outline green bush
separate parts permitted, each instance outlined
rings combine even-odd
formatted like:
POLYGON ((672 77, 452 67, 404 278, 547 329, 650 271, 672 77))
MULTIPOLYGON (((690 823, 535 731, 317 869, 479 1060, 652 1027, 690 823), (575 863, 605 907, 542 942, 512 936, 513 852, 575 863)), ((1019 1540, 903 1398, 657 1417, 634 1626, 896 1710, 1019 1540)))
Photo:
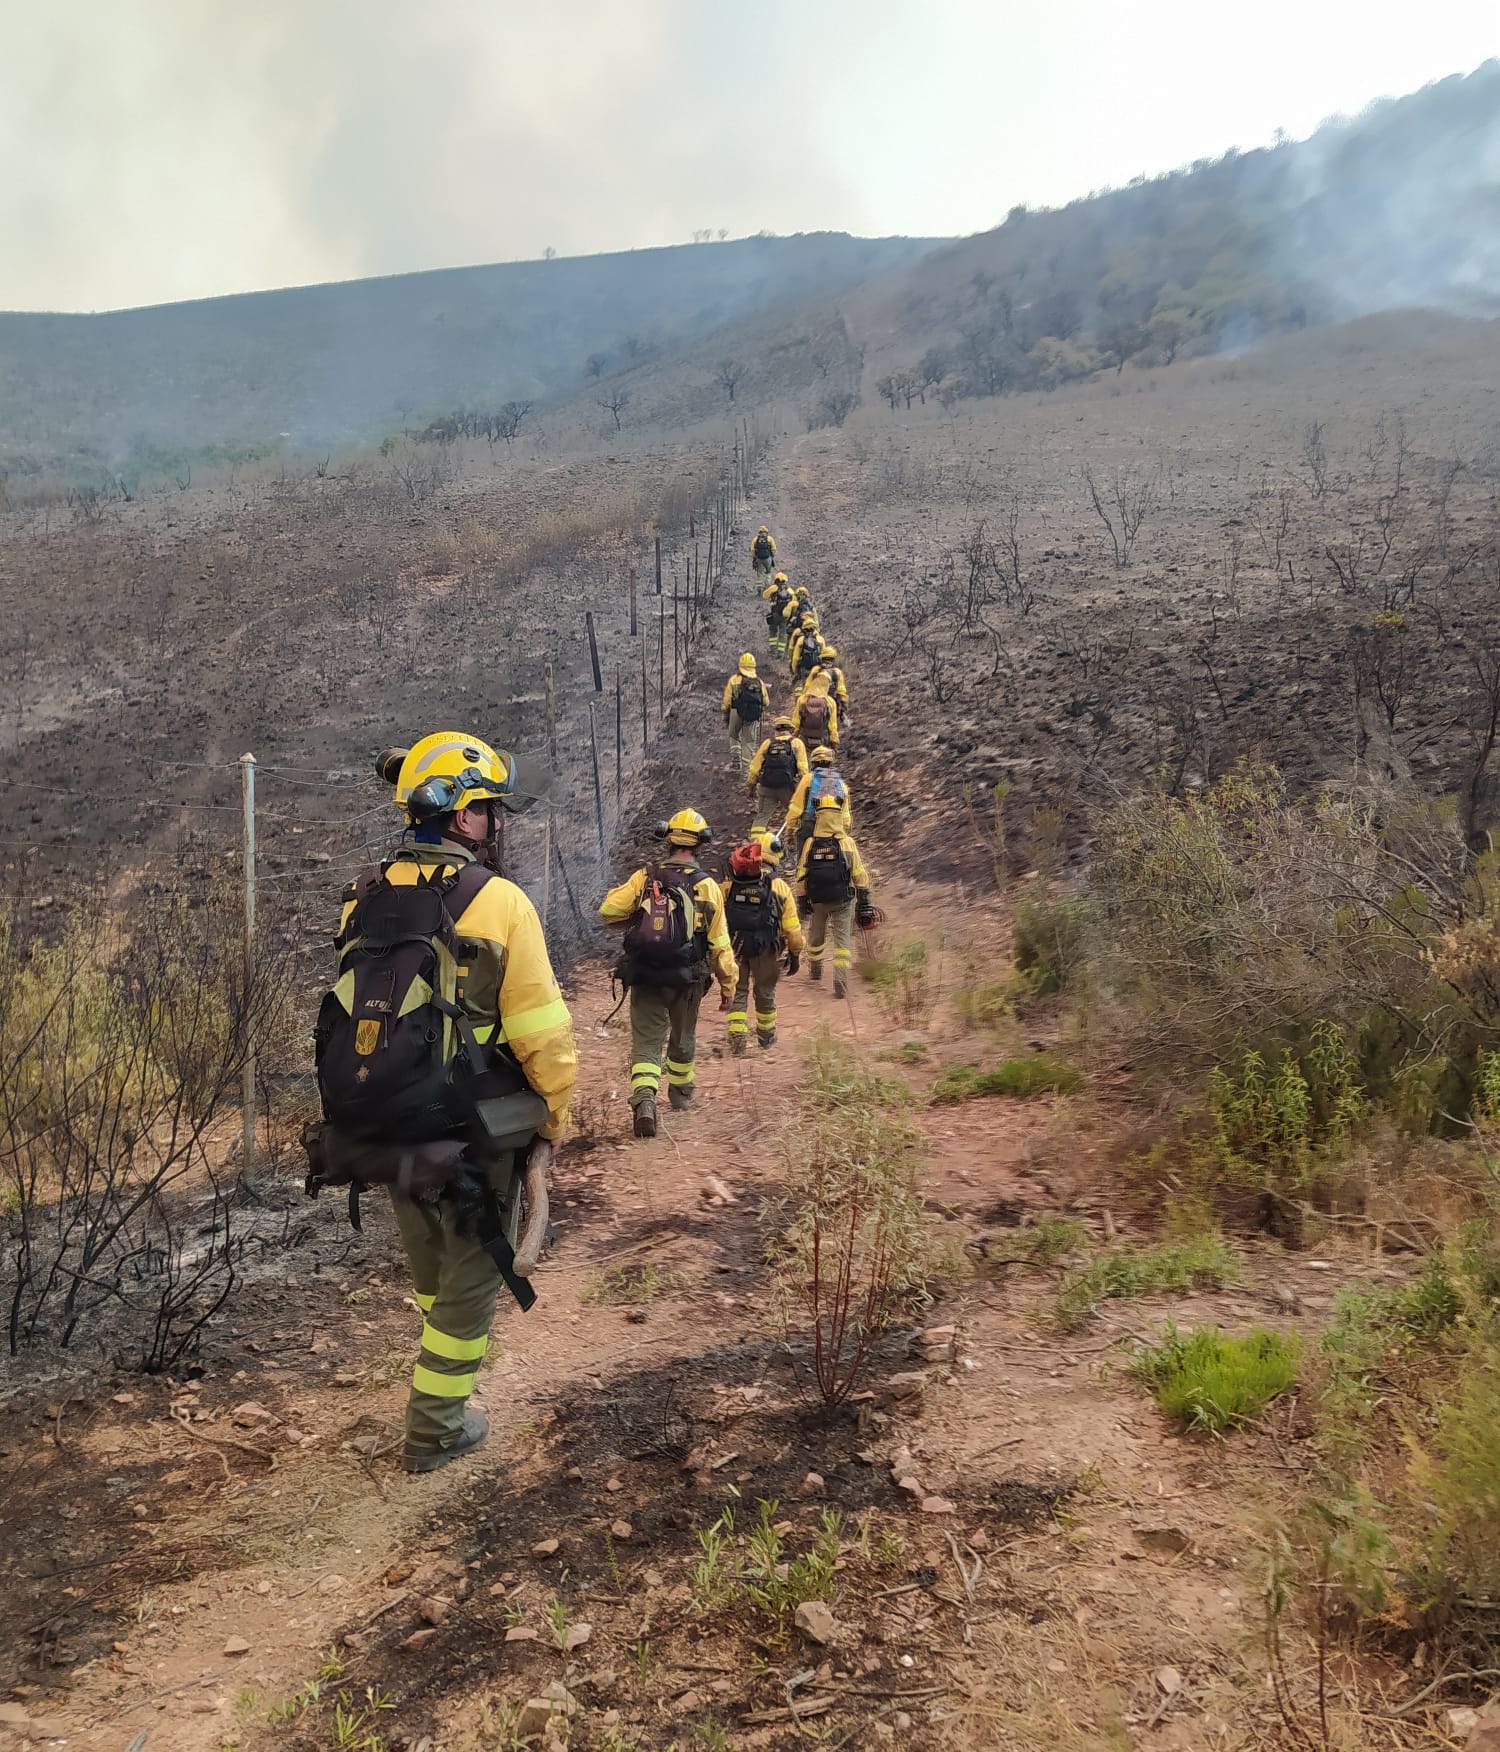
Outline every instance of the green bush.
POLYGON ((1016 967, 1024 978, 1026 992, 1040 998, 1065 991, 1085 962, 1089 908, 1081 901, 1056 903, 1032 902, 1019 909, 1013 931, 1013 954, 1016 967))
POLYGON ((1102 1301, 1158 1294, 1185 1294, 1197 1288, 1216 1289, 1236 1280, 1238 1273, 1237 1259, 1222 1237, 1215 1233, 1167 1242, 1149 1249, 1118 1248, 1101 1254, 1064 1279, 1054 1305, 1055 1316, 1066 1331, 1084 1326, 1102 1301))
POLYGON ((1170 1328, 1160 1344, 1143 1351, 1135 1361, 1135 1372, 1152 1390, 1163 1410, 1191 1433, 1223 1434, 1254 1420, 1274 1398, 1287 1390, 1296 1379, 1299 1341, 1259 1328, 1241 1337, 1227 1336, 1216 1329, 1202 1328, 1185 1337, 1170 1328))
POLYGON ((1082 1079, 1075 1069, 1049 1057, 1039 1055, 1033 1058, 1012 1058, 989 1070, 968 1066, 951 1067, 935 1082, 929 1098, 935 1104, 951 1104, 982 1096, 999 1095, 1027 1099, 1046 1093, 1070 1093, 1080 1086, 1082 1079))

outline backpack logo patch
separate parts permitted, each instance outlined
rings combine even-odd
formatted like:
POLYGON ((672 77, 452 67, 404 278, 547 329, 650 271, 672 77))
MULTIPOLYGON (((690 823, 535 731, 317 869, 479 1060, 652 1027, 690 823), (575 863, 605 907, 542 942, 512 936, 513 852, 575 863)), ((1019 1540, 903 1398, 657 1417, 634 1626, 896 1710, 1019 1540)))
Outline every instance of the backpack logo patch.
POLYGON ((372 1054, 378 1049, 380 1033, 380 1022, 375 1019, 362 1019, 356 1025, 355 1052, 365 1057, 372 1054))

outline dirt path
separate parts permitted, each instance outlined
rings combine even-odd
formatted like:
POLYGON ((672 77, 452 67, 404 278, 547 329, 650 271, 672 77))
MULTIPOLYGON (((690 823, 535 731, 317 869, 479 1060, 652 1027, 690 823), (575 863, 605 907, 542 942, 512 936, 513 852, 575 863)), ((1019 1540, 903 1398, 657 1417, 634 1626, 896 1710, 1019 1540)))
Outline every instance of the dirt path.
MULTIPOLYGON (((943 1068, 983 1056, 954 999, 1006 964, 1007 904, 962 882, 920 882, 906 875, 932 824, 912 774, 860 753, 863 709, 848 769, 892 942, 922 939, 929 957, 915 990, 881 998, 860 979, 846 1005, 801 977, 784 983, 779 1046, 732 1060, 711 1000, 700 1033, 700 1105, 647 1146, 627 1141, 628 1031, 597 965, 570 994, 583 1057, 579 1128, 557 1171, 558 1250, 543 1268, 533 1314, 502 1313, 479 1393, 497 1429, 482 1458, 426 1479, 407 1479, 391 1465, 416 1319, 386 1219, 341 1269, 308 1277, 291 1267, 276 1302, 235 1316, 229 1336, 243 1361, 181 1384, 101 1383, 9 1444, 11 1477, 41 1500, 50 1479, 75 1478, 105 1544, 123 1527, 148 1537, 158 1561, 132 1591, 49 1577, 48 1618, 13 1696, 33 1742, 148 1752, 330 1743, 329 1701, 343 1688, 357 1713, 370 1686, 389 1699, 354 1745, 444 1749, 512 1744, 512 1705, 564 1680, 581 1707, 574 1746, 781 1745, 826 1722, 833 1744, 1198 1748, 1255 1742, 1266 1705, 1243 1649, 1257 1620, 1245 1533, 1257 1488, 1245 1460, 1174 1437, 1120 1367, 1123 1344, 1169 1311, 1144 1305, 1071 1339, 1046 1321, 1050 1277, 1004 1265, 1017 1225, 1073 1202, 1097 1237, 1112 1231, 1090 1167, 1112 1124, 1103 1108, 993 1099, 913 1110, 927 1150, 927 1202, 949 1240, 953 1266, 922 1325, 952 1329, 916 1352, 926 1386, 882 1386, 914 1365, 905 1331, 883 1346, 857 1419, 812 1421, 804 1370, 771 1340, 758 1211, 777 1191, 777 1135, 803 1043, 824 1024, 919 1097, 943 1068), (785 1626, 704 1619, 698 1532, 727 1506, 751 1522, 757 1500, 779 1503, 787 1549, 807 1547, 826 1508, 846 1516, 839 1635, 818 1650, 785 1626)), ((730 576, 700 649, 714 654, 675 708, 634 832, 689 801, 713 820, 724 848, 749 819, 744 789, 725 767, 717 697, 740 649, 764 653, 763 614, 745 568, 730 576)), ((770 521, 789 569, 817 586, 814 485, 790 444, 752 516, 770 521)), ((1245 1288, 1174 1305, 1180 1322, 1266 1319, 1254 1258, 1245 1288)), ((1326 1303, 1324 1279, 1275 1261, 1264 1274, 1326 1303)), ((900 727, 873 714, 867 746, 888 745, 900 727)))

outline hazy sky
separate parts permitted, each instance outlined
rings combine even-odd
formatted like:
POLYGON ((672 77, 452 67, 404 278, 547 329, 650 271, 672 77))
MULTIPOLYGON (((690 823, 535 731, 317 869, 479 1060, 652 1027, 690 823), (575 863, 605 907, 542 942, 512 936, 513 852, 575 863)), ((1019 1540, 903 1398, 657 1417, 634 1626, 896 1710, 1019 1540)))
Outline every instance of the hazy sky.
POLYGON ((0 308, 92 309, 435 266, 686 241, 693 227, 942 235, 989 228, 1016 202, 1048 203, 1272 136, 1309 133, 1322 118, 1472 67, 1500 51, 1498 0, 1260 0, 1244 7, 1185 0, 613 0, 0 0, 0 308))

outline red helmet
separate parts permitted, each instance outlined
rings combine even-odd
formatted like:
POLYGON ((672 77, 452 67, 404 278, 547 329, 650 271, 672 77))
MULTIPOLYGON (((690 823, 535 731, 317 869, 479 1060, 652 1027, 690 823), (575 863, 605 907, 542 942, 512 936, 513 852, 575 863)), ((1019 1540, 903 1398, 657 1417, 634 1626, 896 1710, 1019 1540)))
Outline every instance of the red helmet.
POLYGON ((757 877, 761 874, 762 847, 759 842, 750 842, 735 847, 730 854, 729 865, 731 873, 734 877, 747 878, 757 877))

